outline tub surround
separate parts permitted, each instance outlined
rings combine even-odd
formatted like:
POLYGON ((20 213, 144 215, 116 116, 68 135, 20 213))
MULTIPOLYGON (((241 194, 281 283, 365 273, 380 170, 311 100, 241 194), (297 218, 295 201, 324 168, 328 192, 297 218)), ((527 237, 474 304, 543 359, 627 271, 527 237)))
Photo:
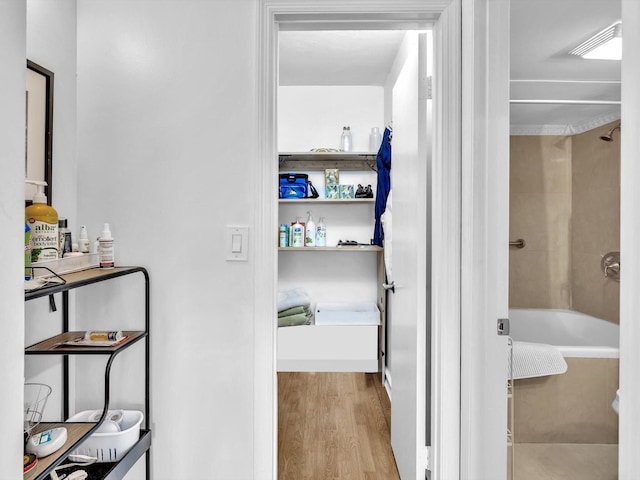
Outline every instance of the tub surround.
POLYGON ((601 255, 607 252, 620 250, 620 146, 619 137, 612 142, 604 142, 598 138, 616 125, 618 121, 572 136, 512 136, 510 151, 510 239, 523 238, 527 244, 523 249, 510 248, 510 286, 509 301, 511 307, 569 309, 578 311, 619 324, 619 283, 605 278, 600 268, 601 255))
POLYGON ((619 362, 618 355, 618 327, 612 323, 586 315, 570 311, 534 309, 511 309, 509 313, 511 322, 511 334, 514 341, 530 341, 555 345, 564 355, 568 368, 564 374, 543 377, 514 380, 514 438, 516 443, 554 443, 615 444, 618 440, 618 418, 611 405, 618 388, 619 362))

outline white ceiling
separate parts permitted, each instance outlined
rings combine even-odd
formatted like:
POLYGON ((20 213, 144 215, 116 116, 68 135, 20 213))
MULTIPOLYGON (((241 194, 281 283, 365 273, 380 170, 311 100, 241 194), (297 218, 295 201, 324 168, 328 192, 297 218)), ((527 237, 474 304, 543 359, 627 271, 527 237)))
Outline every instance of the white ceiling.
MULTIPOLYGON (((620 19, 620 0, 511 0, 511 100, 609 100, 620 101, 620 61, 586 60, 570 56, 567 52, 592 35, 620 19)), ((403 32, 397 30, 379 31, 281 31, 279 37, 280 85, 383 85, 403 37, 403 32)), ((527 105, 511 103, 511 130, 513 134, 576 134, 620 118, 620 105, 589 105, 561 104, 527 105)))
POLYGON ((279 33, 279 56, 280 60, 279 79, 281 85, 383 85, 405 33, 399 30, 366 30, 364 31, 284 31, 279 33))

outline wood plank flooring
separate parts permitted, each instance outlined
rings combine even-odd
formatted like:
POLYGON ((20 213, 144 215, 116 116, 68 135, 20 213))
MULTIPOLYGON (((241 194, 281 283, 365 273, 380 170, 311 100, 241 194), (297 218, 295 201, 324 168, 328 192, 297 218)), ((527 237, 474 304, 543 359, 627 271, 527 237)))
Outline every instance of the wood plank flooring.
POLYGON ((380 383, 379 374, 347 373, 279 372, 278 377, 278 480, 400 480, 390 445, 390 405, 386 392, 380 383))

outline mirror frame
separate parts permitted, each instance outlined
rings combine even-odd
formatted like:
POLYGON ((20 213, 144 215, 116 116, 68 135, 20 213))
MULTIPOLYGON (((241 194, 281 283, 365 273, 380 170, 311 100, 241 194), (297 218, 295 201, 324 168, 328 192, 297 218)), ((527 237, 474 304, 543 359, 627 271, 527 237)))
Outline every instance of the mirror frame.
MULTIPOLYGON (((44 126, 43 130, 45 135, 44 142, 44 154, 41 161, 44 162, 44 181, 48 183, 44 190, 47 197, 47 204, 52 205, 52 163, 53 141, 53 125, 54 73, 51 71, 27 59, 26 64, 26 68, 44 77, 45 81, 44 110, 44 126)), ((29 161, 40 161, 40 159, 30 159, 28 154, 27 143, 27 138, 29 130, 29 118, 27 113, 25 124, 25 175, 29 161)), ((27 94, 25 91, 25 112, 27 112, 28 104, 27 94)), ((32 202, 31 198, 25 198, 26 205, 30 205, 32 202)))

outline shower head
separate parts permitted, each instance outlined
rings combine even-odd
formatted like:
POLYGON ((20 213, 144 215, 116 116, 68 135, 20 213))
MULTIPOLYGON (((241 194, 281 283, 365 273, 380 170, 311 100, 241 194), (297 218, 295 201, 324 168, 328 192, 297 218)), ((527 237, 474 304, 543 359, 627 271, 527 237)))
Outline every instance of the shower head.
POLYGON ((600 136, 600 139, 607 142, 612 142, 613 140, 612 133, 617 129, 621 129, 621 124, 619 124, 609 130, 605 135, 600 136))

